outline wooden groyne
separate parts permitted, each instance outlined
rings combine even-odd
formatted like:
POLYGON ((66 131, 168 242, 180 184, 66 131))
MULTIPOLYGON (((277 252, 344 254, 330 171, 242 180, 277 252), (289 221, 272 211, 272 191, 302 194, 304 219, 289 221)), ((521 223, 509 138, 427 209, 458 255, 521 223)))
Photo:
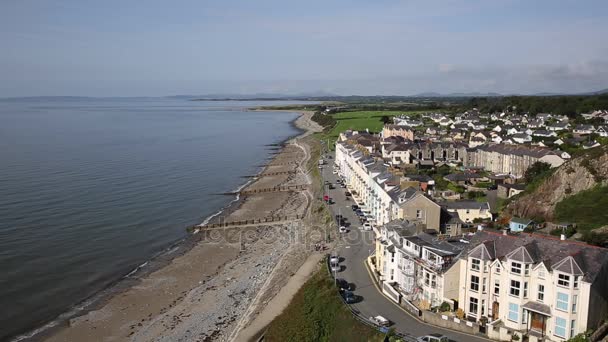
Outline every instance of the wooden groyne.
POLYGON ((230 192, 215 194, 216 195, 228 195, 233 196, 238 194, 243 195, 247 195, 263 193, 276 192, 287 192, 307 190, 309 185, 290 185, 288 186, 280 186, 269 188, 265 188, 245 190, 238 192, 230 192))
POLYGON ((240 176, 242 177, 240 178, 259 178, 268 176, 287 175, 295 174, 298 172, 294 170, 291 171, 286 171, 274 172, 264 173, 257 175, 240 176))
POLYGON ((275 216, 262 218, 243 220, 233 221, 229 221, 216 223, 212 223, 204 225, 195 225, 187 229, 191 231, 198 229, 224 228, 229 227, 234 227, 250 225, 254 225, 270 223, 278 223, 289 222, 301 219, 305 216, 298 214, 297 215, 287 216, 275 216))

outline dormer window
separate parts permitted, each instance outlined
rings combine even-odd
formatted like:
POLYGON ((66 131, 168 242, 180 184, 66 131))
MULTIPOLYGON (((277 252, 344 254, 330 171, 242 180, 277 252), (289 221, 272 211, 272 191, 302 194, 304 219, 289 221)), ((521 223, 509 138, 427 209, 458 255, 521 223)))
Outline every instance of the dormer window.
POLYGON ((570 286, 570 276, 565 274, 560 274, 562 273, 558 274, 558 284, 559 286, 568 287, 570 286))
POLYGON ((471 269, 475 271, 479 271, 480 269, 480 260, 478 259, 472 259, 471 264, 471 269))
POLYGON ((511 272, 515 274, 521 274, 521 268, 522 264, 517 262, 512 262, 511 265, 511 272))
POLYGON ((575 276, 574 275, 573 284, 574 289, 578 289, 579 287, 579 277, 575 276))

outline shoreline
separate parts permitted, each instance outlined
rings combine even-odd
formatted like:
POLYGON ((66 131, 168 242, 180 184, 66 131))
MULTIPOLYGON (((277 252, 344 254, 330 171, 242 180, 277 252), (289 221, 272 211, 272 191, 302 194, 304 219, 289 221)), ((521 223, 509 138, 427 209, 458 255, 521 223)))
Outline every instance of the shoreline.
MULTIPOLYGON (((171 244, 148 260, 135 268, 104 289, 94 294, 82 302, 45 324, 27 332, 11 338, 10 341, 35 341, 49 339, 72 326, 72 322, 97 310, 101 310, 115 298, 122 295, 141 284, 145 278, 169 266, 177 259, 184 256, 200 245, 207 245, 203 234, 190 233, 182 239, 171 244)), ((258 180, 257 176, 265 171, 270 163, 280 156, 290 142, 303 138, 311 133, 310 129, 301 125, 302 118, 311 114, 305 111, 275 110, 279 112, 297 113, 301 114, 289 123, 301 131, 275 145, 280 148, 277 154, 271 154, 269 159, 263 161, 265 166, 260 168, 256 176, 239 186, 236 190, 237 192, 250 186, 258 180)), ((206 218, 199 225, 208 223, 219 217, 229 216, 240 208, 244 202, 244 196, 237 194, 235 198, 215 213, 206 218)), ((212 278, 214 273, 207 275, 212 278)), ((273 110, 261 110, 265 111, 275 111, 273 110)))

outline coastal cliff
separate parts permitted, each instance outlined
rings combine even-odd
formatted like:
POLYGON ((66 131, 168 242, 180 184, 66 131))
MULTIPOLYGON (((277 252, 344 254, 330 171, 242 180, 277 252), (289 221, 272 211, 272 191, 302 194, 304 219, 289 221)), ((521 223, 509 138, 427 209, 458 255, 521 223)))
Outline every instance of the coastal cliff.
POLYGON ((574 158, 561 166, 538 187, 533 191, 529 193, 525 193, 511 202, 506 209, 506 214, 510 216, 526 217, 538 220, 552 221, 556 215, 555 209, 557 204, 561 201, 580 192, 591 189, 597 186, 608 185, 608 146, 602 146, 587 151, 583 154, 574 158))

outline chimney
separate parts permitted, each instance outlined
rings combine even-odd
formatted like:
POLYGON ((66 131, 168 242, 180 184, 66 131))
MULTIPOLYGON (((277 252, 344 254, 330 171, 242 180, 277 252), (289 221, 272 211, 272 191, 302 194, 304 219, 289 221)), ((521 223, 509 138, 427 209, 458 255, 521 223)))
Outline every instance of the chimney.
POLYGON ((561 234, 560 236, 560 240, 564 241, 565 239, 566 241, 566 235, 565 234, 561 234))

